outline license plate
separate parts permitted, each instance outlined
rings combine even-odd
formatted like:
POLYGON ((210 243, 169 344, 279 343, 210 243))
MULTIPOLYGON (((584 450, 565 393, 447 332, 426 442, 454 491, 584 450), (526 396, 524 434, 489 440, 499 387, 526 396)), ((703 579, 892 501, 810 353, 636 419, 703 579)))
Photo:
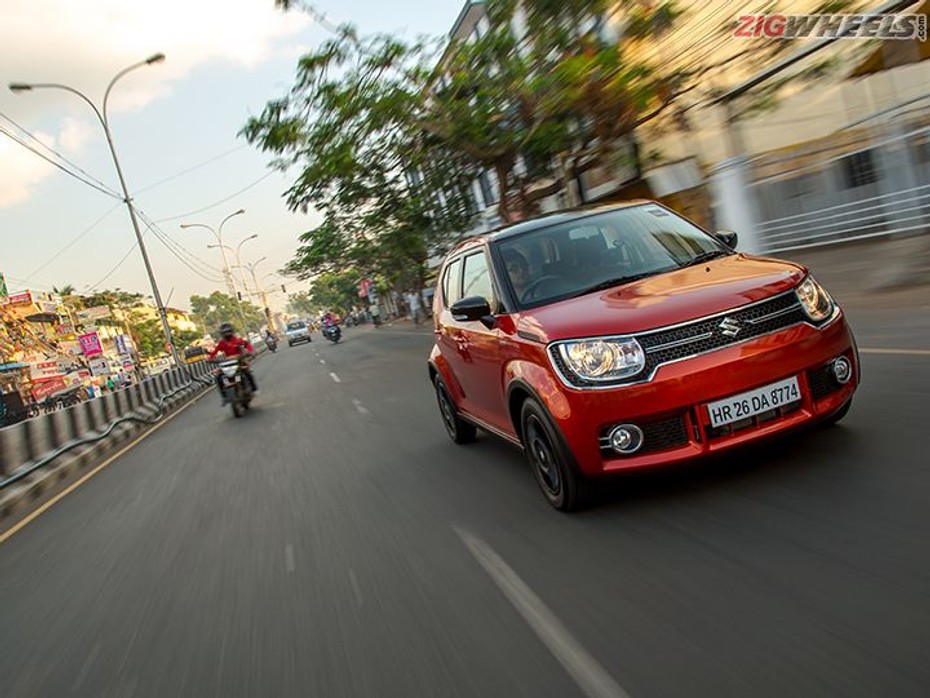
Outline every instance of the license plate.
POLYGON ((756 415, 801 400, 797 377, 793 377, 717 401, 706 404, 712 427, 717 427, 748 418, 756 415))

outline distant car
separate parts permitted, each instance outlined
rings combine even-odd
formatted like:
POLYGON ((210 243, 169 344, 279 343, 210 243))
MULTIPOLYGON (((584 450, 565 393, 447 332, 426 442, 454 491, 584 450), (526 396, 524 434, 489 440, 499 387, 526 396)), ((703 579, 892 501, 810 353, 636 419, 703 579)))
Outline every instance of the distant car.
POLYGON ((286 333, 289 347, 300 342, 311 342, 310 330, 305 322, 301 320, 295 320, 287 324, 286 333))
POLYGON ((710 234, 656 202, 634 202, 551 214, 461 242, 446 256, 436 289, 435 344, 428 362, 444 426, 455 443, 470 441, 479 427, 522 447, 542 492, 551 505, 562 510, 578 508, 599 478, 626 470, 656 467, 709 455, 818 422, 836 422, 847 413, 859 380, 859 362, 854 338, 839 306, 801 265, 735 252, 736 233, 726 231, 710 234))

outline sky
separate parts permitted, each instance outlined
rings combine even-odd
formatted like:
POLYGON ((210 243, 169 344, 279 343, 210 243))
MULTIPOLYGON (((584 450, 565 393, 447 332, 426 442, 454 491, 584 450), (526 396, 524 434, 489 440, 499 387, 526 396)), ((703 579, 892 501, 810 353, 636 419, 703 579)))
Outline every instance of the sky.
MULTIPOLYGON (((317 213, 289 213, 282 195, 298 173, 281 173, 268 168, 270 159, 237 135, 250 116, 258 116, 268 101, 284 94, 292 84, 298 58, 332 35, 306 12, 275 10, 273 0, 4 0, 0 5, 0 266, 10 290, 47 291, 70 283, 80 292, 115 288, 151 294, 127 207, 120 200, 64 173, 8 135, 56 160, 59 153, 97 187, 117 193, 119 182, 101 124, 88 104, 75 95, 59 89, 41 89, 15 94, 5 88, 10 83, 58 83, 79 90, 100 108, 106 85, 121 70, 161 51, 167 60, 133 70, 118 81, 111 93, 107 110, 113 139, 131 197, 145 222, 154 222, 156 231, 143 236, 164 303, 176 307, 189 308, 189 297, 223 289, 221 251, 206 246, 217 241, 206 227, 180 228, 181 223, 205 224, 216 230, 223 219, 242 208, 246 213, 229 218, 221 230, 223 243, 234 249, 249 235, 259 235, 240 246, 243 265, 267 258, 255 267, 273 308, 283 309, 282 282, 289 293, 307 289, 307 283, 274 275, 291 259, 299 243, 298 236, 320 222, 317 213), (167 247, 188 261, 183 264, 167 247)), ((435 36, 447 34, 465 0, 400 1, 354 0, 349 3, 321 0, 312 4, 331 23, 353 22, 363 35, 383 32, 435 36)))

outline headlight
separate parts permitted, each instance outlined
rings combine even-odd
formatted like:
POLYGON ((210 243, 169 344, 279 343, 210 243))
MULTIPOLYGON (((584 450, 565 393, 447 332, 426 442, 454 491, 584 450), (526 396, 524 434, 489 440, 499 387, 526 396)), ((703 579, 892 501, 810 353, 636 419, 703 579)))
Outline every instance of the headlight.
POLYGON ((637 341, 632 338, 608 338, 573 341, 559 344, 557 349, 566 366, 579 378, 587 381, 606 382, 631 377, 642 371, 645 365, 645 354, 637 341))
POLYGON ((811 276, 807 276, 796 288, 795 292, 807 316, 814 322, 820 322, 830 317, 835 309, 835 304, 829 295, 811 276))

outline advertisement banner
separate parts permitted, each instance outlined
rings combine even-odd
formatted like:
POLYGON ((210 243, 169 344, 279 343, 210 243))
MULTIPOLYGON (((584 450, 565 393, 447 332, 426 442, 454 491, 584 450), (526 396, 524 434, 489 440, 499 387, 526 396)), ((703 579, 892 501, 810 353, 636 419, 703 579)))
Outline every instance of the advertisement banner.
POLYGON ((89 360, 88 365, 93 376, 103 376, 108 375, 111 373, 109 361, 103 357, 98 357, 89 360))
POLYGON ((130 353, 127 335, 121 334, 115 337, 116 352, 121 355, 130 353))
POLYGON ((81 322, 86 322, 110 316, 110 308, 107 306, 95 306, 75 313, 76 319, 81 322))
POLYGON ((49 396, 67 389, 68 386, 63 378, 57 377, 34 384, 32 390, 34 398, 37 402, 42 400, 49 396))
POLYGON ((103 353, 103 351, 99 336, 96 332, 92 332, 80 336, 78 339, 84 355, 89 357, 98 355, 103 353))
POLYGON ((30 376, 33 381, 53 378, 62 375, 63 372, 57 360, 41 362, 30 364, 30 376))
POLYGON ((71 323, 67 322, 63 322, 55 327, 55 331, 57 335, 62 336, 74 335, 74 327, 71 323))
POLYGON ((33 303, 33 298, 31 292, 27 291, 16 294, 3 296, 0 296, 0 305, 29 305, 33 303))

